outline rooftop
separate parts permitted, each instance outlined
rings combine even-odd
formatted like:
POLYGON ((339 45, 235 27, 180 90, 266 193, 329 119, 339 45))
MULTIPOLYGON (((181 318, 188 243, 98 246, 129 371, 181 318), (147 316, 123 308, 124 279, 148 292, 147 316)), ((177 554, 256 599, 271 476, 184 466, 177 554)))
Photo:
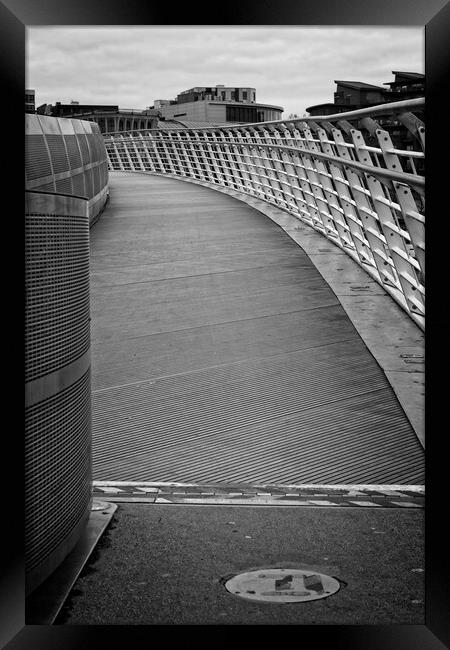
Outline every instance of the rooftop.
POLYGON ((363 82, 356 81, 352 81, 334 80, 334 83, 344 86, 357 89, 365 89, 380 90, 384 91, 385 89, 380 86, 373 85, 363 82))

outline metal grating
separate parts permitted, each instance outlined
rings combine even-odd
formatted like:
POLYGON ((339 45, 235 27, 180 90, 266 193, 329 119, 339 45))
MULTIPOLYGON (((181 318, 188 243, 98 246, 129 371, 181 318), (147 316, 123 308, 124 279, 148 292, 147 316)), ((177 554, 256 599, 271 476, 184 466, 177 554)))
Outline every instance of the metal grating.
POLYGON ((55 185, 53 181, 52 183, 44 184, 33 188, 33 191, 50 192, 55 192, 55 185))
POLYGON ((66 194, 73 194, 72 180, 70 176, 69 176, 65 178, 58 179, 55 181, 56 191, 57 193, 66 194))
POLYGON ((104 157, 100 144, 101 136, 94 134, 87 134, 87 137, 90 150, 90 158, 91 162, 95 162, 100 160, 104 157))
POLYGON ((382 371, 358 335, 338 301, 304 252, 279 228, 260 213, 227 196, 177 181, 146 176, 121 174, 112 178, 113 192, 107 219, 92 233, 93 399, 94 478, 100 480, 173 481, 224 483, 375 483, 410 484, 423 482, 424 465, 423 450, 382 371))
POLYGON ((91 495, 90 382, 89 370, 67 389, 27 409, 25 416, 25 527, 26 542, 25 555, 26 571, 30 572, 43 563, 75 527, 85 513, 91 495))
POLYGON ((74 194, 78 196, 85 196, 85 188, 84 173, 80 173, 73 176, 72 175, 73 190, 74 194))
POLYGON ((45 142, 44 136, 31 134, 26 136, 25 141, 25 160, 26 176, 28 180, 32 180, 52 175, 52 169, 49 156, 45 142))
POLYGON ((83 217, 39 214, 31 214, 26 217, 25 238, 26 321, 25 364, 26 382, 57 370, 79 358, 89 347, 90 330, 89 323, 89 233, 87 219, 83 217))
POLYGON ((86 169, 85 172, 85 180, 86 196, 91 199, 94 195, 93 186, 93 175, 92 169, 86 169))
MULTIPOLYGON (((46 128, 47 123, 43 125, 39 120, 39 116, 34 114, 26 114, 26 129, 35 133, 27 133, 25 147, 27 189, 32 189, 86 197, 90 199, 100 194, 102 190, 106 188, 108 182, 106 149, 102 135, 92 123, 84 122, 84 128, 95 129, 95 133, 83 134, 44 133, 40 135, 35 132, 46 128), (47 182, 52 175, 54 184, 47 182), (37 187, 40 178, 44 184, 37 187)), ((106 192, 103 192, 102 200, 96 202, 95 206, 89 206, 93 222, 102 209, 106 200, 106 192)), ((79 120, 72 120, 74 129, 79 130, 83 122, 79 120)), ((59 122, 59 118, 54 118, 55 126, 63 126, 59 122)))
POLYGON ((82 162, 80 152, 78 147, 76 135, 65 135, 64 138, 66 145, 68 153, 69 158, 70 166, 72 170, 76 169, 82 166, 82 162))
POLYGON ((48 144, 53 166, 54 173, 56 174, 70 170, 69 162, 64 144, 64 138, 60 135, 46 134, 46 140, 48 144))
POLYGON ((97 195, 101 188, 100 181, 100 177, 99 168, 100 167, 96 166, 92 168, 93 174, 93 179, 94 183, 93 190, 93 196, 97 195))
POLYGON ((93 161, 91 159, 90 157, 89 148, 87 143, 87 139, 86 135, 82 134, 77 134, 76 136, 80 149, 82 157, 83 164, 85 165, 93 161))

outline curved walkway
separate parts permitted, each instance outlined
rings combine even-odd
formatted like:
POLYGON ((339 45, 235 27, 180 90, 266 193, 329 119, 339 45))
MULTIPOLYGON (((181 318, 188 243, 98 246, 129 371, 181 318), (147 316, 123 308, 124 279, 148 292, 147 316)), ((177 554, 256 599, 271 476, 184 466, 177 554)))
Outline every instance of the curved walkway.
POLYGON ((225 194, 181 181, 135 173, 110 173, 111 202, 91 232, 93 413, 93 471, 95 480, 216 483, 319 484, 422 484, 424 479, 424 451, 382 370, 361 339, 335 295, 304 251, 278 226, 260 212, 225 194))

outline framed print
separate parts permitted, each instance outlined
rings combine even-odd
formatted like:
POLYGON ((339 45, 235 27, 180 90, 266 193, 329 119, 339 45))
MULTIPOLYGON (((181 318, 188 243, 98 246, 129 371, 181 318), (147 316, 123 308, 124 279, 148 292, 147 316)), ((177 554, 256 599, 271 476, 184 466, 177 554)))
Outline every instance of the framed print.
MULTIPOLYGON (((115 537, 125 545, 109 568, 79 574, 79 600, 96 599, 92 609, 71 603, 50 626, 27 621, 25 611, 24 500, 24 448, 16 426, 7 428, 9 477, 5 479, 5 542, 0 641, 7 649, 36 648, 140 647, 163 642, 239 643, 243 631, 258 643, 329 644, 338 649, 439 650, 449 644, 444 462, 446 383, 439 379, 445 346, 443 237, 439 223, 446 211, 446 167, 437 158, 445 150, 449 9, 445 0, 357 1, 335 4, 325 0, 211 7, 157 5, 136 0, 99 2, 0 0, 6 116, 4 191, 11 203, 4 220, 15 229, 22 221, 22 169, 26 168, 26 213, 41 230, 26 252, 26 264, 36 250, 35 277, 26 276, 26 299, 35 311, 27 332, 31 349, 58 291, 68 291, 49 331, 60 336, 58 366, 45 357, 45 371, 29 370, 26 409, 44 404, 41 418, 55 419, 56 397, 85 400, 45 433, 47 472, 54 454, 64 468, 51 484, 67 491, 54 520, 43 523, 40 501, 32 505, 43 555, 55 546, 54 556, 32 576, 38 587, 62 562, 59 554, 74 546, 91 512, 90 426, 74 422, 91 409, 109 433, 97 443, 93 499, 103 513, 114 500, 119 505, 117 523, 95 548, 99 558, 115 537), (64 262, 72 276, 55 276, 40 307, 32 296, 57 242, 85 252, 64 262), (385 364, 390 328, 385 299, 404 311, 415 325, 396 340, 396 364, 385 364), (425 201, 433 219, 429 233, 428 331, 424 334, 425 201), (91 354, 84 330, 97 327, 92 356, 104 360, 94 393, 87 389, 91 354), (153 190, 152 240, 142 206, 148 182, 153 190), (90 245, 95 301, 92 315, 86 312, 90 245), (27 87, 26 147, 33 146, 32 162, 24 166, 23 95, 27 87), (152 66, 160 71, 155 98, 138 86, 148 83, 152 66), (126 197, 130 203, 127 219, 136 224, 131 236, 123 224, 126 197), (83 497, 68 488, 77 480, 90 488, 83 497), (398 108, 389 114, 388 93, 400 96, 398 108), (138 426, 157 432, 140 444, 138 426), (426 379, 425 414, 416 401, 426 379), (152 509, 152 516, 139 524, 139 508, 152 509), (101 218, 109 213, 116 230, 107 231, 101 218), (42 208, 45 193, 58 219, 42 208), (86 310, 78 317, 70 306, 83 304, 86 310), (237 522, 239 507, 247 508, 245 521, 237 522), (340 568, 353 566, 353 582, 340 568), (226 69, 236 81, 217 77, 226 69), (423 154, 427 127, 428 161, 423 154), (303 561, 294 558, 303 543, 303 561), (332 60, 343 61, 341 75, 332 60)), ((10 239, 17 241, 25 235, 19 226, 10 239)), ((40 486, 42 467, 32 477, 40 486)), ((39 498, 57 502, 53 492, 39 498)))

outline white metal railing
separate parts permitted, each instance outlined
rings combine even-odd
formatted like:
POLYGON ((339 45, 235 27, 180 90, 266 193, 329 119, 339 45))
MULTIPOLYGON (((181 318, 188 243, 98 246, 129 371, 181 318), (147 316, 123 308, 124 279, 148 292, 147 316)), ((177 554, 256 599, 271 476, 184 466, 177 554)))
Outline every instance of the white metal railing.
POLYGON ((110 170, 135 171, 168 175, 226 188, 256 197, 285 210, 317 230, 347 253, 384 287, 423 330, 425 322, 425 213, 425 184, 424 171, 425 125, 418 115, 424 112, 425 99, 418 99, 386 104, 371 108, 328 116, 200 129, 151 130, 104 134, 110 170))

